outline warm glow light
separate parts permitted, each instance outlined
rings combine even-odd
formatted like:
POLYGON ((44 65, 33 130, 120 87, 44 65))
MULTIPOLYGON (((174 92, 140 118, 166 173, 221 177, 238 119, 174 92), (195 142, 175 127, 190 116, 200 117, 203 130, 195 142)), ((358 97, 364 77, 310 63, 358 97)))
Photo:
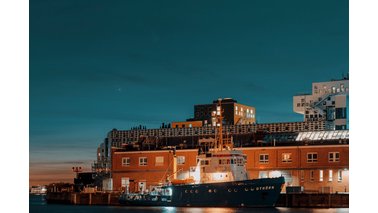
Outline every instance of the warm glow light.
POLYGON ((226 175, 225 173, 214 173, 213 176, 213 180, 223 180, 226 175))
POLYGON ((278 177, 282 176, 282 175, 280 171, 273 171, 271 172, 270 173, 271 177, 278 177))

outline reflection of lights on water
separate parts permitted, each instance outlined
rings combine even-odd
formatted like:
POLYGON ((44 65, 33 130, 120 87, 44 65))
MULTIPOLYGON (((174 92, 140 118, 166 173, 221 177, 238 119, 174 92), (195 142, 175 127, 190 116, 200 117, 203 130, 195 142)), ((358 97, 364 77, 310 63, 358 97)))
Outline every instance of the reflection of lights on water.
MULTIPOLYGON (((189 207, 188 208, 184 207, 185 208, 180 207, 175 209, 178 211, 176 212, 191 213, 229 213, 240 212, 236 210, 238 209, 230 208, 221 208, 209 207, 205 208, 189 207)), ((250 211, 245 211, 248 212, 250 211)))
POLYGON ((164 207, 163 212, 175 212, 176 208, 174 207, 164 207))

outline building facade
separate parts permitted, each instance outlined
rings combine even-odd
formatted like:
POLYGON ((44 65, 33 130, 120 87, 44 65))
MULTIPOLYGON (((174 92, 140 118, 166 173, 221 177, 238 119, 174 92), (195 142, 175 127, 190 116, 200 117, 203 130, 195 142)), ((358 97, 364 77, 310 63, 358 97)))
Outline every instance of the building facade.
POLYGON ((303 114, 304 117, 304 121, 326 121, 329 125, 328 129, 340 130, 347 129, 348 122, 347 119, 349 96, 349 82, 348 78, 345 78, 341 80, 337 80, 326 82, 318 82, 312 84, 312 94, 297 95, 293 97, 293 109, 295 113, 303 114))
MULTIPOLYGON (((242 150, 247 155, 246 168, 249 173, 249 178, 258 178, 284 176, 286 180, 286 186, 302 186, 305 192, 319 192, 324 193, 349 192, 349 135, 348 131, 330 131, 323 132, 322 136, 316 132, 308 132, 297 137, 296 142, 291 145, 282 146, 279 142, 275 146, 257 147, 243 147, 235 148, 242 150), (310 136, 314 139, 309 141, 306 135, 310 136)), ((148 190, 152 187, 163 183, 172 176, 173 168, 173 150, 139 151, 123 151, 119 150, 113 152, 112 159, 112 168, 113 190, 128 191, 132 192, 148 190)), ((189 178, 197 165, 196 158, 199 149, 178 149, 176 153, 178 165, 178 179, 182 179, 189 178)))
MULTIPOLYGON (((256 121, 256 112, 254 107, 241 104, 237 103, 237 101, 231 98, 226 98, 221 100, 223 112, 223 125, 233 125, 254 124, 256 121)), ((215 126, 215 120, 214 113, 216 110, 216 105, 219 100, 214 100, 212 104, 200 104, 194 106, 194 116, 193 120, 198 121, 202 121, 204 126, 215 126)))

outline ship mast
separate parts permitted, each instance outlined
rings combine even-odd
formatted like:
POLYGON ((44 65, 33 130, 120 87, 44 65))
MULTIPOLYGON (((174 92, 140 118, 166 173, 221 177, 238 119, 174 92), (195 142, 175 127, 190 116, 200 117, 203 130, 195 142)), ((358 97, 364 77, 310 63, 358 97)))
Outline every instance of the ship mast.
POLYGON ((222 124, 223 118, 223 111, 221 106, 221 102, 222 100, 220 97, 218 100, 218 103, 216 107, 216 113, 215 111, 216 121, 216 126, 217 134, 216 150, 222 151, 223 149, 223 128, 222 124))

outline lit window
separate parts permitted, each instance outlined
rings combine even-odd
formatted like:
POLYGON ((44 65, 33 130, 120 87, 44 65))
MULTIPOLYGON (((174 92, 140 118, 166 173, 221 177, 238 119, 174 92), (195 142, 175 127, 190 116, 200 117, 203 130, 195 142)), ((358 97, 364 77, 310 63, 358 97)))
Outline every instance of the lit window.
POLYGON ((342 170, 338 170, 338 181, 341 182, 342 180, 342 170))
POLYGON ((130 164, 130 158, 129 157, 125 157, 123 158, 122 159, 122 166, 129 166, 130 164))
POLYGON ((147 157, 139 157, 139 165, 142 166, 146 166, 147 164, 147 157))
POLYGON ((340 156, 339 152, 329 152, 329 162, 339 162, 340 160, 340 156))
POLYGON ((157 156, 155 159, 155 166, 160 166, 164 165, 164 157, 162 156, 157 156))
POLYGON ((317 162, 318 161, 318 157, 317 153, 307 153, 307 162, 317 162))
POLYGON ((260 154, 259 157, 259 161, 260 163, 264 163, 265 164, 269 162, 269 155, 267 154, 260 154))
POLYGON ((319 181, 323 181, 323 170, 319 170, 319 181))
POLYGON ((240 111, 243 112, 243 108, 242 107, 240 111))
POLYGON ((292 153, 282 153, 282 162, 283 162, 287 163, 292 162, 292 153))
POLYGON ((189 124, 189 128, 192 128, 192 124, 189 124))
POLYGON ((184 165, 185 163, 185 156, 177 156, 177 164, 180 165, 184 165))
POLYGON ((332 181, 333 179, 333 171, 331 170, 329 170, 329 181, 332 181))

